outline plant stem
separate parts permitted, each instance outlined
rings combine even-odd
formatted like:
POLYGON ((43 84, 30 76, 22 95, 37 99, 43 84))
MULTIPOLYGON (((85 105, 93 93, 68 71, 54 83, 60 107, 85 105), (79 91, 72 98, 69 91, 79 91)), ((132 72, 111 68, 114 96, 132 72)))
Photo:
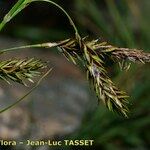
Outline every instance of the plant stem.
POLYGON ((61 6, 54 2, 50 0, 32 0, 32 2, 41 1, 41 2, 44 1, 52 4, 59 8, 61 11, 62 9, 62 12, 66 15, 69 20, 71 25, 73 26, 75 33, 77 39, 81 39, 79 34, 78 31, 78 30, 75 24, 70 16, 61 6))
POLYGON ((70 22, 70 23, 72 26, 75 32, 76 39, 80 41, 81 39, 80 35, 79 34, 76 26, 69 14, 59 5, 56 3, 50 0, 19 0, 13 7, 5 16, 3 20, 0 24, 0 31, 1 31, 7 22, 8 22, 22 10, 29 4, 33 2, 38 2, 38 1, 51 3, 52 4, 56 6, 58 8, 66 15, 70 22))
POLYGON ((16 102, 5 108, 1 110, 0 109, 0 114, 15 106, 23 100, 25 99, 23 98, 25 98, 38 87, 42 80, 50 73, 52 69, 49 69, 39 80, 36 84, 36 85, 32 87, 33 88, 22 97, 17 100, 16 102))
POLYGON ((24 46, 16 47, 6 49, 0 50, 0 54, 2 54, 9 51, 12 51, 20 49, 31 48, 41 48, 44 47, 42 48, 47 47, 51 48, 49 47, 54 47, 58 45, 57 43, 44 43, 40 44, 28 45, 24 46), (52 46, 50 46, 50 45, 51 45, 52 46))

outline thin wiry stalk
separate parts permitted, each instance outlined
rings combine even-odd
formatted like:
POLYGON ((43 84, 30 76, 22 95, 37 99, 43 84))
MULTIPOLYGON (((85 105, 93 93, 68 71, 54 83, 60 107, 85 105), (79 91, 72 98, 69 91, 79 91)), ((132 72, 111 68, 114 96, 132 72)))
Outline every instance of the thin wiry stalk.
POLYGON ((31 90, 28 91, 25 95, 20 98, 14 103, 5 108, 1 110, 0 109, 0 114, 10 109, 15 106, 22 101, 31 93, 35 90, 46 76, 50 73, 52 69, 49 69, 37 82, 31 89, 31 90))
POLYGON ((81 38, 78 32, 78 30, 74 22, 68 13, 59 5, 53 1, 49 0, 31 0, 30 4, 32 2, 36 2, 40 1, 43 2, 47 2, 54 5, 58 8, 66 15, 69 20, 69 21, 73 28, 75 32, 76 39, 79 40, 79 43, 81 38))
POLYGON ((13 7, 5 16, 1 23, 0 24, 0 32, 8 22, 12 19, 20 12, 30 4, 33 2, 46 2, 51 4, 55 6, 61 10, 66 16, 69 20, 69 21, 75 32, 75 36, 77 40, 78 38, 79 43, 81 38, 78 32, 78 30, 74 22, 68 13, 59 5, 53 1, 49 0, 18 0, 18 1, 13 7))

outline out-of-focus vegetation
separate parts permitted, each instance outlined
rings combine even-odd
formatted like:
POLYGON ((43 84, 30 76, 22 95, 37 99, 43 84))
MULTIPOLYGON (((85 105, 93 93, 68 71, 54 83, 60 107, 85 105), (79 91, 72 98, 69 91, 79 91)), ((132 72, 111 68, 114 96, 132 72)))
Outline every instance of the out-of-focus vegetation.
MULTIPOLYGON (((150 122, 150 96, 149 92, 150 88, 150 73, 149 64, 145 65, 132 65, 128 72, 119 72, 118 66, 115 66, 112 62, 108 62, 108 70, 113 77, 115 82, 129 93, 130 97, 130 116, 128 120, 115 115, 104 108, 104 106, 99 106, 88 111, 79 130, 74 134, 67 137, 77 139, 95 139, 95 146, 104 149, 149 149, 150 145, 150 128, 149 130, 150 122)), ((150 15, 149 11, 150 7, 150 0, 83 0, 76 0, 72 1, 66 0, 56 0, 61 5, 73 16, 82 35, 90 35, 90 37, 96 37, 122 47, 137 48, 147 51, 150 49, 149 41, 150 39, 150 15)), ((3 34, 36 42, 60 40, 66 37, 71 37, 72 32, 67 19, 52 7, 41 3, 37 3, 32 5, 28 8, 8 25, 3 32, 3 34)), ((4 6, 5 10, 0 10, 0 13, 5 14, 15 1, 2 1, 0 5, 4 6)))

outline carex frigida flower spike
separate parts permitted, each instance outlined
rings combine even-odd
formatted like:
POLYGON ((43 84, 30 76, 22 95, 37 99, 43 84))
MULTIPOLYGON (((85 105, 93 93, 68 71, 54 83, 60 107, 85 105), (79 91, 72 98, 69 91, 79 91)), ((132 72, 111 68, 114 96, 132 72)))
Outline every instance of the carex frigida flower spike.
POLYGON ((140 50, 124 48, 120 48, 110 45, 105 42, 100 42, 99 40, 95 40, 89 41, 85 38, 82 38, 79 44, 77 39, 69 39, 59 42, 56 44, 51 43, 47 44, 45 42, 45 45, 49 45, 53 47, 54 45, 58 47, 68 60, 73 62, 74 64, 78 64, 79 61, 82 61, 82 63, 87 73, 87 78, 89 82, 93 85, 95 92, 98 98, 98 101, 102 101, 107 107, 110 111, 115 111, 127 117, 128 108, 127 107, 128 100, 127 99, 128 97, 126 93, 118 89, 109 77, 105 67, 105 57, 106 55, 118 62, 123 62, 127 61, 136 62, 141 62, 143 63, 150 62, 150 54, 148 53, 144 53, 144 52, 140 50))
POLYGON ((4 80, 5 81, 10 84, 10 81, 12 81, 20 83, 24 85, 26 85, 26 80, 28 80, 30 82, 34 82, 33 79, 33 78, 37 77, 41 75, 41 73, 40 69, 44 69, 46 67, 46 63, 45 63, 38 59, 32 58, 28 58, 24 59, 13 59, 0 61, 0 79, 4 80))

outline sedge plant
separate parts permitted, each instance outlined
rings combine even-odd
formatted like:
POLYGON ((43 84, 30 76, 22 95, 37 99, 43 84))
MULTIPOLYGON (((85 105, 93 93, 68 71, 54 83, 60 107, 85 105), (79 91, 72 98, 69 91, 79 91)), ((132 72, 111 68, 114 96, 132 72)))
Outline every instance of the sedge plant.
MULTIPOLYGON (((71 62, 72 62, 77 66, 81 61, 87 75, 87 79, 90 83, 94 90, 98 98, 98 102, 101 100, 110 111, 115 111, 124 116, 127 117, 128 111, 127 102, 128 104, 128 95, 123 91, 122 91, 117 87, 115 85, 109 77, 105 67, 106 58, 109 58, 116 62, 120 65, 122 69, 128 70, 130 66, 130 62, 135 62, 133 63, 139 62, 144 64, 150 62, 150 53, 146 53, 141 50, 136 49, 122 48, 108 44, 107 42, 103 42, 98 39, 89 40, 88 37, 82 37, 79 33, 77 28, 73 20, 70 16, 61 6, 54 2, 50 0, 19 0, 13 7, 5 16, 0 25, 0 32, 4 27, 4 26, 20 12, 33 2, 46 2, 51 4, 55 6, 61 10, 63 14, 67 17, 74 31, 74 35, 73 37, 56 42, 50 42, 38 44, 16 47, 12 48, 4 49, 0 51, 1 54, 12 51, 17 50, 21 50, 25 48, 48 48, 57 47, 60 52, 71 62)), ((24 78, 30 80, 28 81, 33 81, 32 78, 40 73, 36 71, 45 67, 41 61, 36 59, 31 58, 28 60, 21 60, 17 59, 13 60, 0 61, 0 78, 5 81, 10 82, 7 80, 12 80, 16 82, 23 83, 24 78)), ((18 101, 7 108, 1 111, 2 112, 14 106, 24 98, 24 97, 18 101)))

